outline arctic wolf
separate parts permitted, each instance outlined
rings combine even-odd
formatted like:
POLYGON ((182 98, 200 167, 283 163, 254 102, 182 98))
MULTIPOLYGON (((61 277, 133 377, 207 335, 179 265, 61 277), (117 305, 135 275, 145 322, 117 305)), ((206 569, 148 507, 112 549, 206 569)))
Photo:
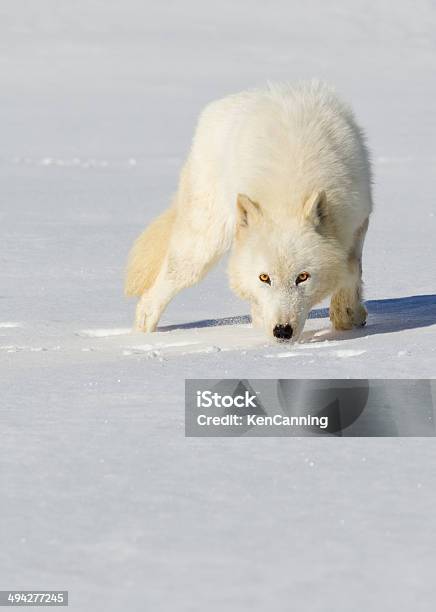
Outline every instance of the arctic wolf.
POLYGON ((155 330, 164 308, 179 291, 198 282, 227 250, 231 249, 229 268, 230 286, 241 298, 250 302, 253 324, 263 326, 268 334, 282 340, 298 340, 310 309, 331 294, 330 318, 335 329, 347 329, 365 324, 366 311, 362 303, 361 263, 362 249, 372 207, 370 165, 364 139, 349 107, 339 100, 331 88, 318 81, 293 86, 283 85, 235 94, 209 104, 201 114, 189 154, 181 173, 178 189, 170 207, 151 223, 132 248, 127 271, 126 294, 139 297, 136 313, 136 329, 148 332, 155 330))

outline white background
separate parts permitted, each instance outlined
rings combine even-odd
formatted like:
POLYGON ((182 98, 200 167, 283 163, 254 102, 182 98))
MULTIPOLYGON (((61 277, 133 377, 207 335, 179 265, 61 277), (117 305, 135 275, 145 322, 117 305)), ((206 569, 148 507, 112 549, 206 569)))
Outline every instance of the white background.
POLYGON ((0 4, 0 423, 1 429, 0 588, 69 589, 71 610, 277 610, 344 611, 434 610, 435 451, 432 439, 184 439, 183 393, 184 377, 434 377, 436 326, 435 266, 436 4, 430 1, 349 1, 197 2, 5 0, 0 4), (352 105, 367 134, 375 169, 375 206, 364 254, 364 273, 370 316, 365 330, 333 333, 323 309, 309 322, 301 346, 276 346, 240 319, 249 309, 228 290, 224 261, 202 284, 179 295, 164 314, 161 331, 151 336, 129 333, 135 305, 122 297, 124 263, 134 237, 168 204, 201 107, 216 97, 276 80, 294 81, 313 77, 329 80, 352 105), (215 325, 227 317, 236 317, 231 325, 215 325))

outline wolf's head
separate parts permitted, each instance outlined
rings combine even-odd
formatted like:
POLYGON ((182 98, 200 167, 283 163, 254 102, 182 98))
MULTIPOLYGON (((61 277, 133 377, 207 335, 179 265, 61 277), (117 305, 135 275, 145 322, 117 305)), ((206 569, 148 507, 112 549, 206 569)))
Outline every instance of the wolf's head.
POLYGON ((280 213, 275 219, 269 215, 267 210, 244 195, 238 195, 236 233, 229 265, 230 286, 243 299, 250 300, 252 307, 253 323, 264 327, 269 335, 281 340, 298 340, 310 310, 325 297, 332 292, 346 272, 347 261, 334 236, 332 221, 329 217, 327 200, 324 192, 316 192, 306 200, 300 217, 290 217, 280 213))

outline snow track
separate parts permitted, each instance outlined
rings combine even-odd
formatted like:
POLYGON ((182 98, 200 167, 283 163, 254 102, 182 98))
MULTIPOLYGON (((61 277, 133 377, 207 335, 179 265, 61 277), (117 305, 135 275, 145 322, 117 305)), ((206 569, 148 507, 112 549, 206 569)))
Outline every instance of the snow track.
MULTIPOLYGON (((25 354, 43 352, 55 353, 52 360, 72 359, 76 361, 85 358, 82 353, 100 354, 112 359, 129 357, 165 360, 177 358, 183 359, 195 354, 207 354, 221 352, 248 352, 259 358, 280 359, 291 357, 305 364, 310 356, 310 362, 361 357, 366 360, 372 359, 370 337, 381 336, 426 328, 434 335, 436 326, 436 295, 368 301, 366 305, 369 312, 368 323, 364 328, 341 332, 331 329, 327 308, 315 309, 310 315, 300 341, 296 343, 280 343, 268 338, 263 331, 252 327, 248 316, 227 317, 161 325, 156 332, 149 334, 134 332, 129 328, 96 328, 71 331, 64 328, 51 329, 51 338, 44 337, 44 331, 25 323, 0 322, 0 352, 25 354)), ((410 355, 407 351, 400 352, 395 357, 410 355)))

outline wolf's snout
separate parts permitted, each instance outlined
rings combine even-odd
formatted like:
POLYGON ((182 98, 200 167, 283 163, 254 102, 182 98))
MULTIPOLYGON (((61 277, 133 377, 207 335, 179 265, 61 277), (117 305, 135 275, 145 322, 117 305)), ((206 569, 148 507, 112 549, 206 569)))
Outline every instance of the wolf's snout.
POLYGON ((288 340, 292 337, 293 331, 292 326, 288 324, 286 325, 276 325, 273 330, 273 333, 276 338, 284 340, 288 340))

